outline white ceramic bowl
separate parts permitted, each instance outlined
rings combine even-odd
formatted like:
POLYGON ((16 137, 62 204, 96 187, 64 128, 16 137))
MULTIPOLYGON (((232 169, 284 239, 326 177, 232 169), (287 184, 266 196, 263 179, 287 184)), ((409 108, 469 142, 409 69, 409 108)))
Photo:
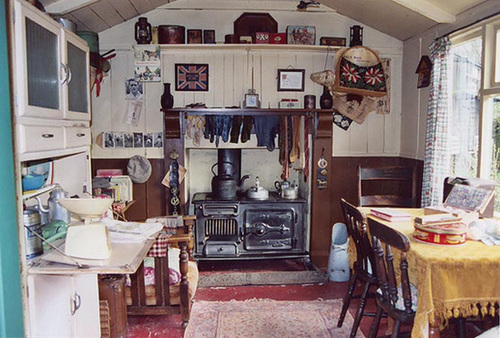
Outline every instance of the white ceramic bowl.
POLYGON ((61 198, 57 200, 59 204, 60 204, 70 212, 83 218, 97 218, 103 215, 111 206, 114 200, 110 198, 61 198))

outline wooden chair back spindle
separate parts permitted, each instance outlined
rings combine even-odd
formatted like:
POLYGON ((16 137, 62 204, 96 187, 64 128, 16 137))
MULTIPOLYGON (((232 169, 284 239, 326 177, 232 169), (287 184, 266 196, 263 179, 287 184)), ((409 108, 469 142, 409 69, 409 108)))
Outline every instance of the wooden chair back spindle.
POLYGON ((375 336, 377 332, 382 312, 385 312, 396 321, 395 329, 397 331, 392 334, 397 337, 400 323, 413 323, 415 313, 412 307, 412 299, 411 290, 408 272, 408 264, 406 258, 406 254, 410 249, 410 243, 408 238, 400 232, 373 219, 369 218, 368 223, 369 231, 372 239, 375 263, 375 273, 377 277, 380 289, 382 294, 376 298, 378 309, 370 331, 369 337, 375 336), (399 282, 394 265, 394 255, 393 250, 400 252, 399 277, 399 282), (404 310, 396 306, 400 297, 402 297, 404 310), (399 287, 402 290, 398 293, 399 287))

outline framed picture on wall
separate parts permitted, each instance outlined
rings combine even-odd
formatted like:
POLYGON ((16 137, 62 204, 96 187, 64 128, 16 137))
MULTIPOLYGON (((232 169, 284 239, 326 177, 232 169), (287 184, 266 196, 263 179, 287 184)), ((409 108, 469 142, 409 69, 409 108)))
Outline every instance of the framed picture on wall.
POLYGON ((209 91, 209 84, 208 80, 209 72, 209 64, 175 64, 175 75, 176 91, 209 91))
POLYGON ((305 70, 301 69, 278 69, 278 91, 304 91, 304 82, 305 70))

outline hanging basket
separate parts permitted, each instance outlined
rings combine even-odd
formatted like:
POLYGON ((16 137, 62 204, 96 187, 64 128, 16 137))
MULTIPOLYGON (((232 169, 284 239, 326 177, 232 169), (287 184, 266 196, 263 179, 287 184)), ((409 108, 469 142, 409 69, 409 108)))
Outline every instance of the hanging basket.
POLYGON ((336 64, 336 74, 334 86, 334 91, 338 92, 379 97, 387 94, 386 80, 382 64, 380 59, 375 51, 367 47, 361 46, 356 46, 342 51, 336 64))

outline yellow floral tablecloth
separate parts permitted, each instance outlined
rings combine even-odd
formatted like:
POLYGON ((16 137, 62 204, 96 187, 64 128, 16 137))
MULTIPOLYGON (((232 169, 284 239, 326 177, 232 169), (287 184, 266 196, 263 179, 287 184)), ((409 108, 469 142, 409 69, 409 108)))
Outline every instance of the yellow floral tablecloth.
MULTIPOLYGON (((418 292, 418 306, 412 333, 412 337, 421 337, 426 335, 426 324, 433 321, 437 317, 446 321, 451 318, 461 316, 474 316, 480 313, 485 314, 489 311, 494 315, 494 307, 489 305, 500 304, 500 246, 487 246, 481 242, 468 240, 464 245, 453 247, 445 247, 422 243, 413 239, 413 222, 387 222, 374 217, 378 221, 398 230, 409 237, 411 244, 407 257, 411 282, 416 285, 418 292)), ((404 209, 414 216, 423 215, 423 209, 404 209)), ((360 208, 363 213, 369 215, 369 208, 360 208)))

